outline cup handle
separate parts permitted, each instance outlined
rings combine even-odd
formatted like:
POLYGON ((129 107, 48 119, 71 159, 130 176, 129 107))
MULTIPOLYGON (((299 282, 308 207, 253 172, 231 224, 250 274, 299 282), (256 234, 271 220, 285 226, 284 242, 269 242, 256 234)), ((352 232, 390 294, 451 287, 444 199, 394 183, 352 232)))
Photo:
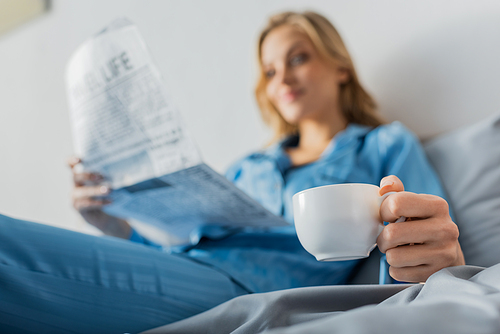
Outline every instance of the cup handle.
MULTIPOLYGON (((390 195, 391 195, 398 192, 388 192, 381 196, 380 197, 380 206, 384 200, 390 195)), ((398 223, 406 221, 407 218, 404 216, 402 216, 398 218, 394 223, 398 223)))

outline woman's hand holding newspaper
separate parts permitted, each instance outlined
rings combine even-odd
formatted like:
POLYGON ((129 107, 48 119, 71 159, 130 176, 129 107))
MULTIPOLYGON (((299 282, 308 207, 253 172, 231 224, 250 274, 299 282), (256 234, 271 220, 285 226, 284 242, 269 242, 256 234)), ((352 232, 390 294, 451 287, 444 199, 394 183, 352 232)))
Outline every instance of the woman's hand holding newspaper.
POLYGON ((131 228, 128 222, 124 220, 107 214, 102 210, 104 206, 112 202, 108 197, 112 189, 104 183, 105 179, 101 174, 78 171, 77 166, 82 162, 80 158, 75 157, 71 157, 68 162, 73 174, 74 187, 72 193, 72 201, 73 205, 87 222, 101 230, 104 234, 121 238, 128 239, 131 233, 131 228))

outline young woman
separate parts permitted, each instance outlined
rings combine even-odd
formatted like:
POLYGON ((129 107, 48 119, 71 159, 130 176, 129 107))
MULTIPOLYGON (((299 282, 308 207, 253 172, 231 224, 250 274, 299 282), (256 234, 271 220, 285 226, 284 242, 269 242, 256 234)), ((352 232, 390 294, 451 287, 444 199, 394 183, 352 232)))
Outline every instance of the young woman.
POLYGON ((378 240, 381 251, 387 252, 391 275, 400 281, 424 281, 432 273, 447 266, 463 264, 456 226, 451 221, 441 187, 416 138, 400 122, 384 125, 375 112, 375 103, 359 83, 350 57, 339 35, 328 20, 314 12, 292 13, 287 12, 272 17, 260 36, 258 50, 261 71, 255 94, 264 119, 275 131, 274 143, 267 148, 243 158, 227 171, 228 178, 271 211, 284 216, 291 226, 279 228, 230 230, 214 227, 199 229, 196 240, 181 251, 158 249, 132 229, 126 221, 107 215, 101 210, 108 192, 99 185, 103 178, 92 173, 75 173, 74 205, 88 221, 108 234, 135 241, 96 237, 1 217, 0 222, 0 278, 3 283, 0 302, 0 328, 17 331, 58 332, 136 332, 182 319, 208 309, 238 295, 296 287, 345 283, 357 261, 318 262, 301 247, 294 231, 291 200, 294 193, 311 187, 346 182, 382 183, 382 192, 403 190, 398 177, 410 191, 433 195, 420 195, 404 192, 391 196, 381 207, 382 219, 392 221, 403 214, 413 220, 403 224, 392 224, 385 228, 378 240))

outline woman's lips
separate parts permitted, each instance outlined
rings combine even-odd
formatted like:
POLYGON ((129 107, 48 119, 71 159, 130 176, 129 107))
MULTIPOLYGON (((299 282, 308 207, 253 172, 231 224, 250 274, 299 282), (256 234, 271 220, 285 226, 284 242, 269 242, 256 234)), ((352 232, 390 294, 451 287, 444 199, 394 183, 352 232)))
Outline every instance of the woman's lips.
POLYGON ((281 100, 286 103, 289 103, 295 101, 299 96, 303 94, 303 90, 301 89, 297 89, 299 90, 294 90, 286 92, 281 95, 281 100))

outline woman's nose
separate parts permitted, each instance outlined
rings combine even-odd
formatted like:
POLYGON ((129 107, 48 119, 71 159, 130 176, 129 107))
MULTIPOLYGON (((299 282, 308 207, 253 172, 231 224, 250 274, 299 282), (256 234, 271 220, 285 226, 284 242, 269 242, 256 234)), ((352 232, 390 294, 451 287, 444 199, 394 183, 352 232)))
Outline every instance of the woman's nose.
POLYGON ((293 70, 286 66, 280 72, 280 82, 288 85, 293 83, 295 79, 294 75, 293 70))

